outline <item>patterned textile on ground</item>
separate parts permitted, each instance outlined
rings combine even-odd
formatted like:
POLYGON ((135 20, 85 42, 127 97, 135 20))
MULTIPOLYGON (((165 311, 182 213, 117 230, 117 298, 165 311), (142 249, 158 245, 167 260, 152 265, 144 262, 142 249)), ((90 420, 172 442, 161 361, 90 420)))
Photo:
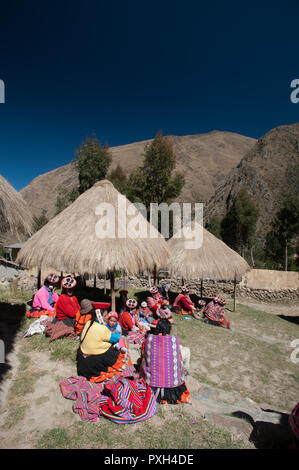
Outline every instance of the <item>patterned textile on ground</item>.
POLYGON ((51 342, 55 340, 64 336, 67 336, 72 338, 76 338, 76 335, 73 327, 65 325, 62 320, 57 322, 58 323, 53 323, 50 321, 48 321, 45 328, 44 332, 46 336, 49 336, 49 342, 51 342))
POLYGON ((125 342, 127 350, 125 353, 120 352, 118 358, 116 362, 113 366, 109 366, 107 372, 101 372, 99 376, 90 378, 90 381, 94 383, 98 383, 112 379, 116 375, 120 375, 124 377, 135 377, 136 372, 134 367, 133 367, 127 344, 125 342))
POLYGON ((84 377, 71 377, 66 379, 59 384, 63 396, 68 399, 75 400, 75 403, 72 408, 74 412, 80 416, 81 420, 96 422, 99 416, 101 405, 108 400, 108 396, 102 394, 104 388, 104 384, 95 384, 90 382, 84 377))
POLYGON ((299 444, 299 401, 292 411, 289 417, 289 422, 292 430, 297 441, 297 444, 299 444))
POLYGON ((172 309, 172 311, 180 315, 191 315, 192 313, 192 311, 190 310, 186 310, 181 307, 177 306, 173 306, 172 309))
POLYGON ((139 332, 129 332, 127 338, 128 343, 132 344, 136 344, 141 345, 144 343, 145 335, 145 333, 139 332))
POLYGON ((143 379, 133 380, 118 376, 115 379, 101 384, 89 383, 85 377, 70 377, 59 384, 63 397, 76 401, 72 408, 75 413, 79 414, 81 420, 96 422, 99 416, 104 416, 117 423, 132 423, 141 421, 150 418, 156 411, 157 407, 155 398, 153 393, 143 379))
POLYGON ((45 310, 39 310, 34 309, 26 311, 26 316, 29 318, 39 318, 42 316, 46 315, 49 317, 54 317, 56 316, 56 312, 55 311, 45 310))
POLYGON ((204 311, 204 315, 211 323, 224 328, 228 328, 230 327, 230 323, 225 317, 224 313, 224 309, 221 305, 215 304, 212 300, 206 307, 204 311))
POLYGON ((44 332, 46 325, 47 320, 48 322, 48 315, 42 315, 42 316, 33 322, 25 332, 23 338, 31 336, 35 334, 41 334, 44 332))
POLYGON ((147 382, 155 392, 157 401, 163 403, 170 403, 189 402, 190 393, 185 386, 183 364, 177 335, 155 335, 149 334, 145 341, 144 345, 143 358, 141 372, 147 382))
POLYGON ((128 379, 118 376, 118 380, 114 383, 110 382, 105 385, 105 392, 109 390, 109 396, 108 401, 101 406, 101 414, 114 422, 121 424, 132 423, 136 423, 150 418, 157 412, 157 405, 155 397, 150 387, 145 382, 143 379, 133 380, 128 379))

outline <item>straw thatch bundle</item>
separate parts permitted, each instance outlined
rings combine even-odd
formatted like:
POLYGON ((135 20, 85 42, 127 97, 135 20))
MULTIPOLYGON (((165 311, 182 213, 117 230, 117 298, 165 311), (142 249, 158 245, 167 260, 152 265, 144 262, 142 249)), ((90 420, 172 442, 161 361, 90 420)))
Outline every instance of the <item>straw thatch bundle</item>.
POLYGON ((10 233, 20 241, 24 238, 25 235, 30 235, 32 232, 32 215, 26 203, 21 196, 7 181, 1 174, 0 177, 0 239, 5 238, 6 233, 10 233))
MULTIPOLYGON (((51 266, 59 271, 94 275, 123 270, 128 273, 136 274, 141 270, 148 269, 152 270, 155 266, 165 262, 170 253, 165 240, 151 225, 152 231, 156 233, 156 238, 130 238, 134 231, 130 223, 136 215, 127 216, 125 220, 118 220, 118 199, 120 194, 108 180, 102 180, 85 192, 67 208, 51 220, 27 241, 19 253, 17 261, 28 267, 46 267, 51 266), (102 217, 96 214, 96 208, 101 203, 108 203, 115 208, 115 232, 116 238, 98 238, 96 231, 96 225, 102 217), (119 230, 128 234, 126 238, 118 238, 119 230)), ((132 205, 123 195, 124 207, 124 212, 132 205)), ((149 230, 150 225, 139 212, 141 218, 149 230)))
POLYGON ((166 263, 171 276, 178 276, 184 279, 200 279, 231 280, 240 277, 246 273, 250 268, 247 262, 237 253, 220 240, 197 223, 193 221, 190 228, 183 233, 182 229, 176 234, 180 238, 172 237, 167 243, 172 253, 166 263), (202 245, 200 248, 192 249, 186 249, 184 243, 190 241, 193 230, 203 230, 202 245))

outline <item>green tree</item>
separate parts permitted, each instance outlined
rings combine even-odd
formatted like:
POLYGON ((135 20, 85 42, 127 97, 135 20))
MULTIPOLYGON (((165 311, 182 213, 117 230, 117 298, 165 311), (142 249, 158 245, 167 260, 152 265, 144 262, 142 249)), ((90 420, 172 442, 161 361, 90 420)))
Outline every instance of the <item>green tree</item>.
POLYGON ((266 237, 266 246, 265 244, 266 259, 272 262, 276 268, 284 265, 284 270, 288 271, 288 264, 290 256, 296 252, 296 247, 298 243, 299 225, 299 196, 289 196, 286 200, 274 219, 271 225, 271 228, 266 237))
POLYGON ((129 189, 128 197, 134 202, 143 202, 149 211, 150 203, 154 202, 159 204, 163 202, 167 203, 179 196, 184 185, 185 181, 183 175, 177 172, 173 174, 176 164, 176 157, 171 142, 167 137, 163 137, 161 133, 158 133, 152 142, 145 146, 143 166, 137 168, 135 172, 129 178, 129 189))
POLYGON ((120 164, 118 164, 115 169, 110 172, 107 176, 107 178, 114 186, 120 193, 127 195, 128 189, 128 179, 126 174, 120 164))
POLYGON ((48 223, 48 219, 46 215, 46 211, 47 210, 43 209, 40 216, 39 217, 35 216, 33 218, 33 228, 32 226, 33 233, 37 232, 39 230, 45 225, 48 223))
POLYGON ((222 239, 221 234, 221 219, 220 219, 216 217, 212 217, 207 223, 205 228, 211 233, 215 236, 220 239, 222 239))
POLYGON ((105 178, 112 160, 112 157, 108 145, 102 146, 100 142, 94 134, 90 137, 86 137, 86 138, 75 152, 76 157, 73 162, 78 172, 79 184, 78 192, 81 194, 93 186, 96 182, 105 178))
POLYGON ((250 198, 245 190, 240 190, 234 199, 231 207, 221 222, 221 235, 224 242, 226 243, 232 248, 240 253, 245 257, 245 248, 249 249, 253 242, 259 213, 258 209, 250 198))
POLYGON ((75 201, 80 194, 78 189, 74 188, 70 191, 67 190, 67 189, 60 185, 57 189, 58 189, 58 194, 55 205, 56 208, 55 215, 59 214, 62 211, 67 207, 73 202, 75 201))

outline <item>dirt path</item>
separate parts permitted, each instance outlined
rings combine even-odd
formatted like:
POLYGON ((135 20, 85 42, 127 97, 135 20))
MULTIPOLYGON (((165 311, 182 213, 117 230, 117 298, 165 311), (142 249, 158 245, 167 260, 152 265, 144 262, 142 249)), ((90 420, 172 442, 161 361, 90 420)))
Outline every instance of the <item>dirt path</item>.
POLYGON ((9 412, 9 408, 15 404, 9 403, 9 391, 17 377, 19 363, 18 356, 22 348, 20 341, 16 341, 14 349, 9 355, 8 360, 12 368, 12 373, 10 377, 3 381, 1 388, 1 405, 0 428, 1 448, 31 448, 42 433, 46 430, 61 426, 67 426, 75 422, 77 417, 71 410, 71 403, 64 399, 61 394, 59 388, 59 382, 68 377, 76 375, 76 371, 74 366, 68 363, 59 361, 55 362, 51 361, 47 352, 34 351, 30 353, 30 365, 28 369, 28 373, 41 374, 34 384, 34 391, 25 395, 26 403, 26 409, 24 419, 17 421, 15 425, 7 427, 7 423, 9 412))
MULTIPOLYGON (((72 411, 73 402, 62 397, 59 388, 59 382, 70 376, 76 376, 75 366, 69 363, 60 361, 52 361, 48 352, 34 351, 30 353, 30 364, 28 368, 28 373, 41 373, 40 377, 34 382, 34 390, 26 395, 26 411, 23 419, 15 423, 9 428, 5 427, 9 410, 7 406, 10 388, 17 377, 18 369, 20 362, 18 357, 22 350, 21 340, 17 340, 15 346, 8 359, 12 367, 12 374, 3 383, 1 389, 1 407, 0 428, 1 448, 32 448, 45 431, 60 427, 67 428, 80 420, 79 416, 72 411)), ((190 424, 200 420, 207 420, 212 424, 224 428, 238 438, 248 441, 254 430, 256 421, 265 422, 279 427, 281 416, 279 410, 268 412, 262 410, 257 404, 247 397, 242 397, 238 392, 228 392, 196 380, 193 376, 189 375, 186 380, 187 386, 191 394, 191 404, 183 405, 184 413, 190 417, 190 424), (247 419, 238 419, 234 414, 242 413, 247 419)), ((139 356, 139 346, 130 346, 133 364, 139 356)), ((171 419, 171 415, 174 409, 172 405, 163 405, 166 418, 171 419)), ((159 416, 155 415, 151 420, 152 425, 161 425, 159 416)))

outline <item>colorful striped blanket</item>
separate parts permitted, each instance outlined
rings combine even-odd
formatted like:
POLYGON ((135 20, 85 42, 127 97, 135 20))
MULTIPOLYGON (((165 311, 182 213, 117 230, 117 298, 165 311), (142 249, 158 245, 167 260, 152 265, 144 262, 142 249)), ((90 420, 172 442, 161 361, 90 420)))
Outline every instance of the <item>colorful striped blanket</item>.
POLYGON ((63 396, 68 399, 75 400, 73 407, 73 411, 78 414, 83 421, 97 421, 98 417, 103 416, 117 423, 135 423, 149 418, 154 415, 157 409, 157 404, 153 392, 143 379, 133 380, 118 376, 111 380, 105 383, 97 384, 89 382, 83 377, 71 377, 60 383, 60 388, 63 396))
POLYGON ((121 424, 130 423, 136 423, 150 418, 157 412, 157 403, 153 392, 143 379, 132 380, 119 377, 119 380, 115 383, 110 383, 105 386, 105 392, 109 391, 110 395, 107 402, 101 406, 101 414, 114 422, 121 424))
POLYGON ((79 414, 81 420, 96 422, 100 413, 101 405, 108 400, 108 396, 103 395, 104 384, 97 384, 89 382, 86 378, 81 376, 79 377, 71 377, 66 379, 59 384, 63 396, 68 399, 75 400, 75 403, 72 408, 75 413, 79 414))
POLYGON ((132 331, 128 333, 127 339, 128 343, 133 344, 135 344, 142 345, 144 341, 145 337, 145 333, 139 332, 134 332, 132 331))
POLYGON ((149 334, 144 344, 144 349, 143 370, 146 383, 153 387, 166 388, 171 388, 176 387, 184 383, 184 375, 182 358, 179 347, 179 343, 177 335, 164 335, 166 336, 149 334))

